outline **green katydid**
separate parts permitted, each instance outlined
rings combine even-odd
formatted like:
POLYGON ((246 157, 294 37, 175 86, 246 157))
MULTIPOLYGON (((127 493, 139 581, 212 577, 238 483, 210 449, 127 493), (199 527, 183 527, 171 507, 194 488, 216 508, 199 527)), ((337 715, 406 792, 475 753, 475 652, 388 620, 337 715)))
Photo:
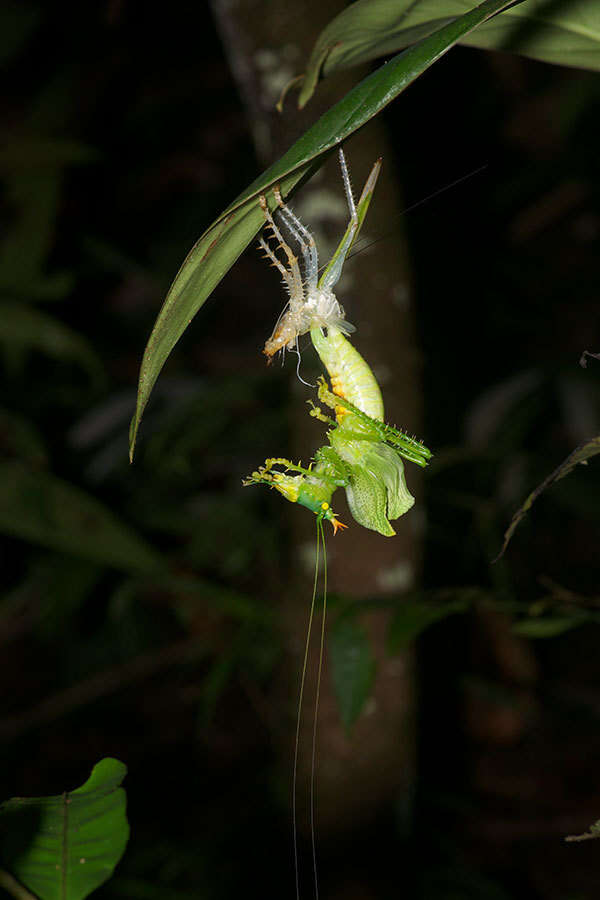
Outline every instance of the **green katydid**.
POLYGON ((340 244, 319 279, 317 247, 310 232, 283 202, 278 188, 274 192, 281 221, 299 246, 303 258, 304 280, 295 254, 284 239, 264 196, 260 199, 266 222, 287 260, 286 268, 263 237, 259 244, 282 277, 290 299, 263 349, 269 360, 274 354, 287 348, 298 351, 298 338, 307 332, 331 380, 331 391, 323 377, 319 380, 318 399, 333 415, 312 404, 311 414, 330 427, 327 433, 329 444, 317 450, 310 465, 305 468, 284 458, 272 458, 245 480, 245 485, 262 483, 276 489, 287 499, 310 509, 318 517, 315 572, 300 685, 296 726, 292 798, 296 898, 300 899, 296 805, 299 738, 310 638, 315 609, 320 549, 322 545, 324 562, 324 592, 312 743, 312 764, 310 795, 310 812, 315 893, 318 898, 314 821, 314 772, 317 721, 325 631, 327 576, 323 520, 331 521, 335 534, 343 525, 331 507, 332 496, 338 488, 344 487, 352 516, 358 523, 385 536, 395 535, 390 522, 407 512, 415 502, 405 482, 403 457, 423 467, 427 465, 432 454, 421 442, 385 423, 381 391, 370 367, 345 336, 353 331, 333 291, 348 253, 362 226, 381 166, 380 159, 374 165, 356 206, 353 198, 344 154, 340 147, 339 154, 343 180, 351 218, 340 244))
POLYGON ((320 518, 331 522, 335 533, 342 525, 329 504, 337 487, 344 487, 353 517, 360 524, 387 536, 396 534, 389 522, 403 514, 415 503, 406 486, 402 457, 425 467, 432 454, 421 442, 394 428, 383 423, 384 411, 380 388, 368 364, 344 335, 355 329, 345 320, 344 312, 332 290, 339 278, 345 259, 363 224, 381 166, 381 160, 375 162, 356 207, 353 199, 345 158, 340 148, 340 163, 350 214, 350 221, 340 244, 319 279, 317 249, 312 235, 275 192, 281 218, 302 251, 305 276, 303 281, 297 259, 270 213, 266 198, 260 198, 267 224, 287 258, 287 269, 262 237, 259 244, 280 272, 289 295, 289 301, 265 347, 267 357, 287 348, 297 349, 298 337, 309 331, 312 342, 331 379, 332 393, 321 382, 318 399, 335 412, 335 420, 314 408, 311 414, 334 427, 327 434, 331 446, 318 449, 311 465, 306 469, 283 458, 270 459, 243 484, 263 483, 275 488, 287 499, 309 508, 320 518))

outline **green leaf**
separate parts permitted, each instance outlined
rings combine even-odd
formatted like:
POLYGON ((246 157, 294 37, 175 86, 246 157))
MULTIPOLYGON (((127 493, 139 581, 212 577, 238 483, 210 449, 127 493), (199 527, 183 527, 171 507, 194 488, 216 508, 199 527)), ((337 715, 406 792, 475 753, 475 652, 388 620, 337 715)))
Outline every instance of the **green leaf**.
POLYGON ((333 685, 342 721, 348 731, 360 714, 371 691, 375 675, 375 663, 366 632, 355 620, 344 616, 335 623, 329 639, 329 651, 331 663, 333 685))
MULTIPOLYGON (((473 6, 468 0, 358 0, 336 16, 321 33, 309 58, 299 101, 301 108, 311 98, 320 76, 328 76, 336 71, 394 53, 438 30, 473 6)), ((461 38, 460 43, 479 48, 511 51, 547 62, 596 70, 600 69, 600 4, 595 0, 569 0, 563 3, 552 0, 526 0, 461 38)))
POLYGON ((542 493, 553 484, 567 475, 579 464, 587 465, 587 460, 600 452, 600 435, 579 446, 529 495, 513 516, 509 526, 505 533, 502 548, 493 561, 497 562, 503 555, 517 527, 533 504, 542 493))
POLYGON ((116 759, 106 758, 95 765, 88 780, 79 789, 56 796, 36 798, 13 798, 0 805, 0 848, 5 868, 41 900, 82 900, 109 878, 124 852, 129 836, 129 828, 126 817, 126 794, 120 786, 127 772, 126 766, 116 759))
POLYGON ((573 629, 587 622, 589 617, 584 614, 577 614, 579 615, 524 619, 514 624, 512 628, 513 633, 517 634, 524 637, 545 639, 555 637, 573 629))
POLYGON ((99 502, 81 490, 46 472, 35 470, 15 461, 0 462, 0 532, 124 570, 136 572, 152 572, 160 569, 161 559, 155 551, 99 502))
POLYGON ((389 627, 388 634, 388 651, 391 655, 398 653, 419 636, 422 632, 435 623, 455 614, 465 612, 471 604, 471 598, 465 598, 443 603, 420 602, 416 600, 406 600, 399 603, 389 627))
POLYGON ((1 302, 0 307, 0 343, 5 345, 9 351, 36 350, 64 362, 70 361, 78 363, 84 367, 95 381, 99 381, 103 376, 102 364, 89 343, 76 332, 64 325, 54 317, 24 304, 1 302))
MULTIPOLYGON (((209 295, 265 223, 258 198, 278 183, 285 198, 299 182, 311 176, 335 147, 359 129, 386 106, 468 32, 507 6, 511 0, 486 0, 482 4, 415 46, 394 58, 361 82, 338 103, 324 114, 283 156, 260 176, 212 223, 189 253, 169 290, 146 347, 140 370, 137 404, 130 431, 130 458, 132 458, 140 422, 153 386, 171 351, 209 295)), ((274 206, 274 198, 269 198, 270 205, 274 206)))

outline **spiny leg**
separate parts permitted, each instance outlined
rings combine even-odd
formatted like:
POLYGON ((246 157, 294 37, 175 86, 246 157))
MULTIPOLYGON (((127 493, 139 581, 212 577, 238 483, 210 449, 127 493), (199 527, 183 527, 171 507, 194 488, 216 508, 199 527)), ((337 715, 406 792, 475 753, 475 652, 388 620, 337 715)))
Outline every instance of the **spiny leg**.
POLYGON ((271 259, 271 264, 277 268, 283 279, 289 294, 293 287, 292 279, 290 274, 280 261, 264 239, 261 237, 259 240, 259 245, 265 254, 265 258, 271 259))
POLYGON ((339 477, 344 474, 343 462, 339 460, 331 448, 325 447, 317 451, 317 461, 327 465, 333 474, 323 471, 322 467, 317 470, 312 464, 307 468, 292 462, 286 458, 270 458, 265 460, 265 465, 260 468, 257 473, 252 473, 249 479, 254 479, 257 475, 262 479, 268 480, 270 476, 279 474, 277 469, 273 470, 275 466, 282 466, 285 472, 295 472, 310 478, 317 478, 339 487, 347 483, 347 479, 339 477))
POLYGON ((297 339, 299 331, 298 322, 298 315, 305 303, 303 283, 297 260, 292 251, 286 243, 272 216, 265 196, 261 194, 259 201, 268 227, 270 227, 279 245, 284 251, 290 266, 287 270, 265 240, 261 237, 259 243, 265 254, 280 273, 289 296, 288 301, 278 318, 270 337, 265 344, 264 351, 270 362, 273 355, 280 350, 285 351, 286 346, 297 346, 297 339))
POLYGON ((295 464, 290 460, 286 458, 269 458, 265 460, 265 465, 260 469, 261 473, 267 473, 271 471, 274 466, 282 466, 285 471, 291 471, 300 473, 309 476, 314 474, 310 466, 308 468, 304 467, 299 464, 295 464))
POLYGON ((274 195, 279 206, 279 213, 299 246, 302 254, 306 276, 307 297, 304 293, 304 284, 300 285, 299 291, 294 287, 290 293, 290 299, 289 306, 280 317, 274 329, 271 339, 276 335, 286 337, 282 332, 291 329, 289 338, 284 342, 281 349, 285 350, 286 343, 297 354, 298 360, 296 370, 298 380, 308 387, 316 386, 304 380, 300 374, 301 356, 298 341, 298 335, 304 333, 306 325, 303 315, 305 305, 311 293, 317 291, 318 265, 318 258, 316 244, 310 232, 284 203, 278 185, 274 189, 274 195))
POLYGON ((306 274, 306 280, 309 292, 315 291, 317 287, 318 273, 318 256, 316 244, 312 235, 290 208, 284 204, 279 187, 275 187, 274 194, 279 206, 281 215, 300 247, 303 256, 306 274))
MULTIPOLYGON (((432 456, 432 452, 417 439, 383 422, 372 418, 346 399, 332 393, 328 388, 324 378, 319 381, 318 398, 331 408, 335 409, 340 406, 347 411, 376 435, 378 440, 389 444, 408 460, 422 467, 426 467, 432 456)), ((368 435, 348 430, 348 436, 358 440, 369 439, 368 435)))
MULTIPOLYGON (((259 239, 259 246, 264 251, 265 257, 271 260, 271 264, 277 268, 281 275, 285 286, 290 296, 294 288, 294 283, 291 273, 286 269, 265 240, 261 236, 259 239)), ((266 223, 270 225, 270 213, 268 209, 268 205, 265 196, 261 195, 259 201, 264 214, 265 214, 266 223)), ((275 333, 282 319, 286 313, 289 307, 289 301, 287 302, 279 316, 272 332, 275 333)))
POLYGON ((338 281, 346 258, 349 251, 360 231, 366 215, 381 167, 381 159, 376 161, 366 182, 357 205, 354 203, 346 161, 341 147, 339 147, 339 156, 343 180, 350 213, 350 220, 345 233, 331 260, 320 277, 319 286, 330 290, 338 281))
MULTIPOLYGON (((309 468, 305 468, 300 465, 296 465, 286 460, 265 460, 273 465, 287 463, 286 468, 286 472, 296 472, 304 475, 309 478, 327 482, 329 485, 338 487, 343 485, 347 482, 334 474, 330 474, 321 468, 317 470, 312 464, 309 468)), ((271 466, 265 468, 267 472, 271 472, 271 466)), ((278 474, 276 469, 274 474, 278 474)))
POLYGON ((350 214, 350 223, 358 223, 358 218, 353 195, 349 173, 343 150, 340 145, 338 152, 338 155, 341 169, 343 182, 350 214))
POLYGON ((304 298, 303 286, 302 279, 297 259, 293 252, 284 239, 270 211, 265 197, 262 194, 259 201, 267 223, 271 229, 278 243, 279 248, 283 250, 288 260, 290 281, 290 300, 292 304, 299 301, 302 302, 304 298))
POLYGON ((309 415, 326 424, 328 424, 336 428, 338 424, 336 420, 328 416, 322 412, 321 408, 316 406, 312 401, 307 401, 312 408, 309 412, 309 415))

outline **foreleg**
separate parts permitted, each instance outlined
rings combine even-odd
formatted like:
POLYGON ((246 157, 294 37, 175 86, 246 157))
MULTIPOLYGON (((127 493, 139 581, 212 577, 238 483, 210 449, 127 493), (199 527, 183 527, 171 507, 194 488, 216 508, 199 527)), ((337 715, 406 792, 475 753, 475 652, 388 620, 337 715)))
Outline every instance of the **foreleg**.
POLYGON ((317 290, 318 272, 318 256, 316 244, 312 235, 290 208, 284 204, 279 188, 275 187, 274 194, 279 206, 281 215, 300 247, 304 261, 306 281, 309 293, 317 290))
MULTIPOLYGON (((328 388, 325 379, 321 378, 319 382, 318 393, 319 400, 331 408, 336 409, 340 406, 352 415, 354 421, 360 422, 365 428, 365 432, 353 430, 352 425, 348 426, 347 433, 348 437, 357 440, 377 440, 388 444, 408 460, 422 467, 426 467, 432 456, 431 452, 422 442, 402 431, 381 421, 372 418, 349 401, 344 398, 332 393, 328 388)), ((339 427, 344 429, 344 418, 339 427)))

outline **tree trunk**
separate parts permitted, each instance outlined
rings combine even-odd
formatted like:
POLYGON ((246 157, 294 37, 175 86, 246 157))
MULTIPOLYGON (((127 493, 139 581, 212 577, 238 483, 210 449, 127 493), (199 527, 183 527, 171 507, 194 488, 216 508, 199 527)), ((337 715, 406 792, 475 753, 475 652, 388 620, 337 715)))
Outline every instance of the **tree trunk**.
MULTIPOLYGON (((414 695, 412 653, 390 659, 386 653, 387 614, 379 609, 364 616, 378 664, 374 693, 348 738, 342 727, 326 668, 321 698, 317 758, 317 839, 322 855, 331 840, 353 840, 349 833, 362 830, 397 798, 396 808, 409 808, 414 776, 414 695)), ((406 246, 396 220, 402 207, 392 154, 380 116, 347 144, 346 153, 357 195, 376 157, 383 156, 383 168, 363 232, 367 237, 394 234, 346 264, 338 295, 349 319, 358 329, 352 341, 376 373, 383 392, 387 421, 418 433, 420 417, 419 353, 416 349, 411 288, 406 246)), ((317 34, 346 5, 336 0, 307 0, 300 4, 246 0, 212 0, 216 17, 245 106, 259 159, 265 166, 274 160, 329 107, 366 73, 355 69, 322 83, 304 111, 296 110, 296 94, 288 95, 282 117, 273 109, 283 85, 302 70, 317 34)), ((397 536, 389 539, 357 526, 344 506, 343 491, 335 494, 335 508, 350 529, 328 540, 330 591, 351 597, 375 599, 395 596, 414 586, 420 564, 419 537, 422 520, 420 503, 395 524, 397 536)), ((283 618, 291 654, 289 686, 296 697, 311 588, 306 549, 314 547, 315 520, 304 510, 288 504, 294 545, 289 592, 284 599, 283 618)), ((292 206, 317 237, 321 265, 328 260, 323 245, 332 250, 346 227, 348 215, 337 159, 333 158, 294 198, 292 206)), ((285 375, 294 381, 292 391, 294 447, 273 448, 273 453, 307 460, 325 440, 322 424, 308 417, 305 400, 315 394, 295 381, 295 366, 288 361, 285 375)), ((308 819, 301 801, 309 796, 312 725, 309 702, 315 691, 316 653, 306 682, 307 711, 303 716, 299 763, 300 828, 308 819)), ((419 495, 418 469, 407 464, 410 491, 419 495)), ((302 375, 312 381, 309 351, 303 356, 302 375)), ((285 765, 289 766, 292 751, 287 743, 285 765)), ((273 324, 280 309, 273 309, 273 324)), ((289 734, 293 739, 291 715, 289 734)))

